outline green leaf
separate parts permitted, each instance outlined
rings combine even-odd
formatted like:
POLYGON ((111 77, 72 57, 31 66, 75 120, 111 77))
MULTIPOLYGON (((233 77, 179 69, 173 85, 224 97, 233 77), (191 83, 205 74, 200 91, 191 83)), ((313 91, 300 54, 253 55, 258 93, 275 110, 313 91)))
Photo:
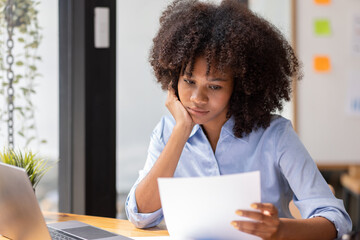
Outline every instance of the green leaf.
POLYGON ((32 138, 29 138, 26 142, 25 146, 28 146, 34 139, 35 141, 35 137, 30 137, 32 138))
POLYGON ((32 42, 34 43, 29 44, 29 47, 34 48, 32 49, 38 48, 39 43, 36 41, 32 42))
POLYGON ((18 28, 20 33, 25 34, 27 31, 26 25, 23 24, 18 28))
POLYGON ((23 66, 25 64, 21 61, 17 61, 16 64, 18 66, 23 66))
POLYGON ((37 69, 38 68, 34 65, 30 65, 29 67, 32 71, 36 71, 37 69))
POLYGON ((39 73, 36 73, 35 72, 34 77, 43 77, 43 75, 39 73))
POLYGON ((24 168, 33 187, 34 189, 44 175, 53 165, 48 165, 48 161, 36 156, 32 151, 25 151, 23 152, 19 150, 17 151, 4 148, 2 152, 0 150, 0 161, 9 164, 19 167, 24 168))
POLYGON ((18 42, 23 43, 25 42, 25 39, 21 37, 19 37, 18 40, 18 42))
POLYGON ((15 108, 15 110, 17 110, 23 118, 24 116, 25 118, 25 115, 22 108, 15 108))
POLYGON ((22 87, 20 89, 22 90, 24 95, 25 95, 30 91, 26 88, 22 87))

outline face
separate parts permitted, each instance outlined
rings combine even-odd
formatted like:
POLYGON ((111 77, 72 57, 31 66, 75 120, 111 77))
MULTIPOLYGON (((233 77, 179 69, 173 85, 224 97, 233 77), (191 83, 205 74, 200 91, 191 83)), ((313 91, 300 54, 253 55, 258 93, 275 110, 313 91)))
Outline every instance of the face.
POLYGON ((221 127, 226 121, 226 116, 229 106, 229 102, 233 89, 233 81, 232 74, 218 72, 212 68, 210 68, 210 73, 206 75, 207 63, 205 57, 200 57, 195 60, 193 71, 191 77, 189 71, 189 66, 184 70, 184 75, 179 77, 178 86, 178 91, 180 100, 191 116, 194 122, 198 124, 202 124, 204 127, 208 126, 221 127))

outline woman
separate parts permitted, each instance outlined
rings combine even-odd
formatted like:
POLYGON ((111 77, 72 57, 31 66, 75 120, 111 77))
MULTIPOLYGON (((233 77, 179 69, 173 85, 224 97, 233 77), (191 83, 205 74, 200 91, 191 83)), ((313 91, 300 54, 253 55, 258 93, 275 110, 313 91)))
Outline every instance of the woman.
POLYGON ((163 218, 157 182, 158 177, 178 177, 211 176, 246 172, 259 170, 261 174, 261 203, 254 203, 251 207, 260 211, 233 210, 238 214, 256 221, 234 221, 230 223, 238 230, 267 239, 334 239, 351 230, 351 221, 344 208, 342 201, 334 197, 310 156, 298 138, 289 121, 273 113, 277 110, 282 110, 283 102, 290 100, 292 79, 301 79, 298 61, 291 47, 275 27, 246 9, 238 0, 225 0, 219 5, 191 0, 178 0, 169 5, 160 18, 160 29, 154 40, 150 61, 158 81, 168 93, 166 106, 172 115, 163 117, 153 132, 145 166, 129 194, 126 204, 126 211, 129 219, 138 227, 143 228, 157 225, 163 218), (288 207, 290 199, 294 199, 304 219, 296 220, 291 217, 288 207))

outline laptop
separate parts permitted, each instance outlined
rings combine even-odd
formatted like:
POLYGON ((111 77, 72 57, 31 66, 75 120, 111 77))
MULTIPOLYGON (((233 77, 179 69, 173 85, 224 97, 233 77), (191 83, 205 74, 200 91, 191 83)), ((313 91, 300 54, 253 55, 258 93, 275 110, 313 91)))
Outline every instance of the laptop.
POLYGON ((78 221, 69 221, 50 224, 46 225, 44 218, 42 214, 32 187, 27 175, 24 169, 0 163, 0 235, 15 240, 39 240, 62 239, 71 239, 84 240, 88 239, 105 240, 129 240, 130 238, 112 233, 78 221))

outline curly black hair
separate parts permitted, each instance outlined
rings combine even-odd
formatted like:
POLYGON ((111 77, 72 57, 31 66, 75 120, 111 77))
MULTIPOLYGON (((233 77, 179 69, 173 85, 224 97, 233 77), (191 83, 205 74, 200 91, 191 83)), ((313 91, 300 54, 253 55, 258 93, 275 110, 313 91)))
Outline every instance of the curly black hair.
POLYGON ((233 131, 236 137, 240 138, 261 127, 266 128, 270 125, 271 115, 277 110, 282 111, 284 101, 290 101, 292 80, 301 80, 300 65, 292 48, 276 27, 250 11, 243 4, 236 0, 224 0, 218 5, 211 3, 194 0, 176 0, 163 12, 160 21, 160 28, 154 39, 149 59, 158 82, 162 84, 162 89, 166 90, 171 82, 173 87, 177 92, 177 87, 179 76, 184 74, 184 66, 189 66, 192 72, 195 59, 200 56, 205 57, 208 65, 207 74, 211 67, 221 71, 231 68, 234 79, 234 87, 229 106, 227 117, 233 116, 235 120, 233 131))

